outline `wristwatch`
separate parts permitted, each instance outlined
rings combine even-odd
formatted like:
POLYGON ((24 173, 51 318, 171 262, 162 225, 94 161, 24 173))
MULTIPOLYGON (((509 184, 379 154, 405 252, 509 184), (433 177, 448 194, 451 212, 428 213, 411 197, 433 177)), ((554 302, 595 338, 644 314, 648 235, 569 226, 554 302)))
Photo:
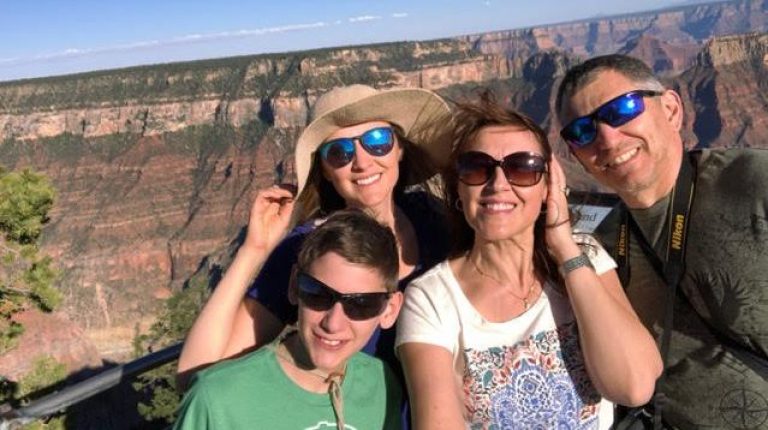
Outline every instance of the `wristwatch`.
POLYGON ((589 258, 583 252, 582 254, 567 260, 560 266, 559 270, 562 276, 564 276, 573 271, 581 267, 588 267, 594 270, 594 268, 589 258))

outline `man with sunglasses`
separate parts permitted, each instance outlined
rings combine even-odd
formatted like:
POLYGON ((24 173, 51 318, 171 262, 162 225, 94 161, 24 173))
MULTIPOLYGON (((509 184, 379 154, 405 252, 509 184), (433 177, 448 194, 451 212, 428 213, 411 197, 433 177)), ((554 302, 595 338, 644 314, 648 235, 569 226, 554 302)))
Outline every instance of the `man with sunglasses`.
POLYGON ((614 190, 623 202, 595 231, 613 252, 627 295, 644 324, 656 334, 665 363, 665 372, 657 384, 655 400, 642 411, 632 411, 635 417, 649 416, 648 422, 676 428, 768 428, 768 151, 755 149, 704 149, 686 152, 680 132, 684 116, 681 98, 674 90, 666 89, 643 62, 627 56, 611 55, 592 59, 568 71, 559 88, 556 103, 564 139, 579 162, 600 183, 614 190))
MULTIPOLYGON (((360 352, 377 327, 389 328, 394 324, 402 303, 402 293, 397 290, 398 276, 397 245, 392 231, 361 211, 345 210, 334 214, 307 236, 298 257, 296 281, 291 287, 291 295, 298 298, 298 324, 288 328, 271 344, 240 358, 223 362, 198 373, 184 400, 176 429, 245 429, 258 428, 281 429, 399 429, 402 395, 399 380, 381 360, 360 352)), ((254 204, 249 229, 257 229, 261 237, 279 236, 287 227, 293 203, 277 189, 261 191, 254 204)), ((278 242, 267 239, 268 247, 260 247, 254 240, 245 244, 243 261, 254 263, 264 259, 278 242)), ((239 277, 246 268, 236 262, 225 276, 239 277)))

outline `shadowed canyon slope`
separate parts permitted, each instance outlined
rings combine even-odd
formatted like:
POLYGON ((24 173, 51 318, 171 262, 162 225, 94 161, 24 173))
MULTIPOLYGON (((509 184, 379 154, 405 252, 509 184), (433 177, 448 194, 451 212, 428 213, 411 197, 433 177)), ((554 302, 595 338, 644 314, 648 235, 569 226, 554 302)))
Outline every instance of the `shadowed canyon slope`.
MULTIPOLYGON (((554 142, 557 126, 551 112, 557 82, 568 67, 589 56, 619 51, 642 57, 680 91, 686 104, 685 135, 690 146, 735 146, 768 147, 768 0, 754 0, 708 4, 650 13, 421 42, 398 43, 151 66, 0 84, 0 165, 9 168, 31 167, 48 175, 59 193, 44 235, 44 250, 55 258, 62 273, 60 287, 66 296, 63 313, 92 340, 101 355, 119 357, 128 350, 135 325, 150 322, 159 303, 229 246, 243 227, 254 191, 290 171, 290 161, 296 137, 307 122, 308 108, 318 95, 335 86, 361 82, 380 87, 416 86, 433 89, 455 100, 466 96, 477 86, 485 85, 547 127, 554 142)), ((571 179, 583 189, 593 186, 570 165, 571 179)))

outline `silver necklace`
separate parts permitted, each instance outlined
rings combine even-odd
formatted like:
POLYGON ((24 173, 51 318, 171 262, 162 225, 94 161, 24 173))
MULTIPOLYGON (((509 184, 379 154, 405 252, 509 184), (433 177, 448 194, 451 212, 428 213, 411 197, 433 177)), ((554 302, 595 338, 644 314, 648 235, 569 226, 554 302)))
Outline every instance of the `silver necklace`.
MULTIPOLYGON (((524 310, 528 310, 531 305, 529 298, 533 290, 536 281, 535 276, 531 276, 531 282, 528 287, 525 295, 521 297, 512 292, 510 288, 508 291, 513 297, 523 302, 524 310)), ((475 261, 471 257, 470 255, 467 255, 467 259, 471 263, 473 267, 480 275, 489 279, 501 287, 505 287, 505 285, 497 279, 481 270, 475 261)))

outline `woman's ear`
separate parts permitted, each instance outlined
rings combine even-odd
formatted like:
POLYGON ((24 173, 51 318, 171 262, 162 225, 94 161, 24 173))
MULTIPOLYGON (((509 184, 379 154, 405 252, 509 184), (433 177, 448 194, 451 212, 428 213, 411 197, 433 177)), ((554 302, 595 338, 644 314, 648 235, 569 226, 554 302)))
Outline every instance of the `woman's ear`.
POLYGON ((394 146, 393 150, 399 151, 398 157, 398 161, 399 163, 403 161, 403 159, 405 151, 405 146, 401 141, 397 134, 395 134, 394 141, 394 146))
POLYGON ((379 324, 383 329, 387 329, 391 327, 395 324, 404 300, 403 292, 397 291, 390 296, 385 309, 379 317, 379 324))

